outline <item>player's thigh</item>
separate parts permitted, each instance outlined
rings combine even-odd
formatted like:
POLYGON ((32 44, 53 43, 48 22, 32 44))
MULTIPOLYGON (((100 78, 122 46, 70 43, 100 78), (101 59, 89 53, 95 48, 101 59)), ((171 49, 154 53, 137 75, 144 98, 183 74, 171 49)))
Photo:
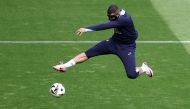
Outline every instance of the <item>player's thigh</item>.
POLYGON ((103 40, 105 41, 102 41, 97 44, 91 48, 86 51, 85 53, 88 58, 94 57, 95 56, 108 54, 112 54, 112 53, 109 48, 110 44, 109 41, 103 40))

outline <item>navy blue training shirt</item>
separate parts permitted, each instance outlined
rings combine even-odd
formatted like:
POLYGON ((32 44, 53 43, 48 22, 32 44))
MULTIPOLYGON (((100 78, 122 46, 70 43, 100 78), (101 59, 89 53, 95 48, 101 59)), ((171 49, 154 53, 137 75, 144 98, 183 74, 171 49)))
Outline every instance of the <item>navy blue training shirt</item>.
POLYGON ((136 38, 137 40, 138 35, 137 31, 135 29, 131 16, 123 10, 121 10, 120 15, 118 19, 114 21, 112 21, 105 23, 93 26, 87 27, 85 28, 88 29, 95 31, 103 30, 107 29, 114 28, 114 33, 111 38, 112 39, 117 42, 119 43, 130 44, 135 43, 136 38))

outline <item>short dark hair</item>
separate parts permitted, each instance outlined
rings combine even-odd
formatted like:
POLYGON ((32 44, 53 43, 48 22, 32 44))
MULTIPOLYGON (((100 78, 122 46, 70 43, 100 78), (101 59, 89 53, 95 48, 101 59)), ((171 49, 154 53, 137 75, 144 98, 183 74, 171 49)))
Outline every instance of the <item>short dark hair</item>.
POLYGON ((107 14, 117 13, 119 11, 119 7, 117 5, 113 4, 109 6, 107 12, 107 14))

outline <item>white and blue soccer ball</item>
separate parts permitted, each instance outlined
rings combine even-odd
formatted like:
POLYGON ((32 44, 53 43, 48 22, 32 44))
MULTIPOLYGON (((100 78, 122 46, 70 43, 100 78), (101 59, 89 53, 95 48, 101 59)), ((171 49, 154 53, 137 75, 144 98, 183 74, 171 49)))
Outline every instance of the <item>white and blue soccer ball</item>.
POLYGON ((65 90, 64 86, 60 83, 55 83, 51 86, 50 91, 50 92, 53 96, 58 97, 60 97, 64 95, 65 94, 65 90))

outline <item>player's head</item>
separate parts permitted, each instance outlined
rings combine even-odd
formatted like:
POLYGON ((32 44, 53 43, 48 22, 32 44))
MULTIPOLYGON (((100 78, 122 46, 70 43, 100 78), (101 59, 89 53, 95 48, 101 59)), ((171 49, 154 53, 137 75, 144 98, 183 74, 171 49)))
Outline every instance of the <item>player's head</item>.
POLYGON ((117 6, 113 4, 109 6, 107 12, 108 19, 111 21, 117 20, 120 15, 120 9, 117 7, 119 6, 117 6))

